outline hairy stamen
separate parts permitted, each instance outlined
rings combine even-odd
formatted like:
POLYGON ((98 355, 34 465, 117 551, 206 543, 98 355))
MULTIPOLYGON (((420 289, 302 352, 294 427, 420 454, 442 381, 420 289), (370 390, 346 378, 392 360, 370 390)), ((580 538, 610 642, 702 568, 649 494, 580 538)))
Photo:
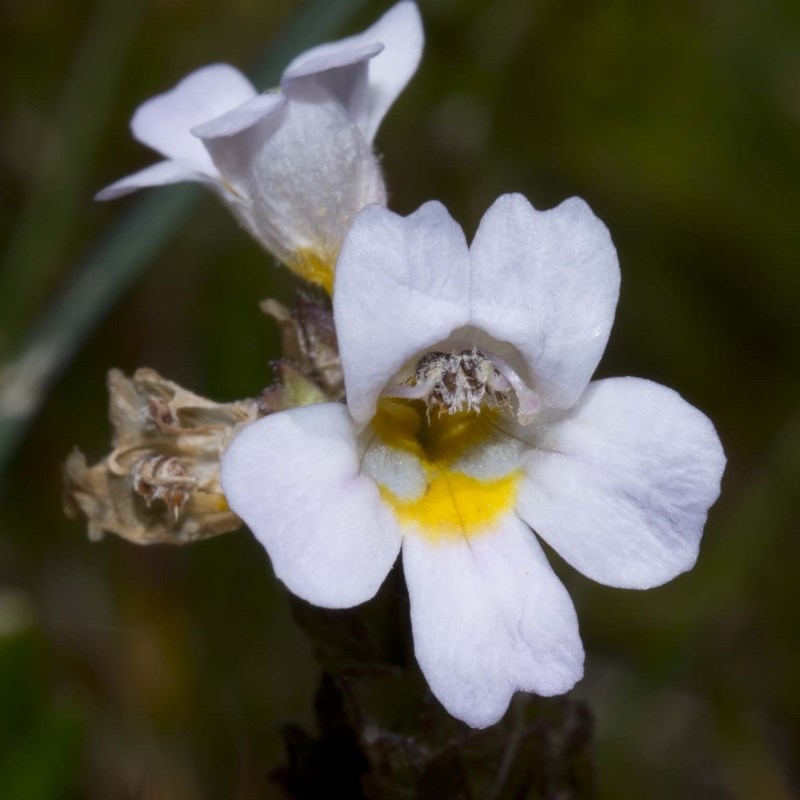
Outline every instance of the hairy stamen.
POLYGON ((431 351, 418 360, 413 373, 401 383, 393 385, 384 390, 383 395, 389 397, 424 400, 429 413, 433 408, 440 414, 444 413, 453 414, 464 411, 480 412, 482 405, 493 407, 509 405, 509 395, 513 391, 517 399, 517 417, 522 424, 528 424, 539 410, 540 402, 536 393, 529 389, 521 377, 506 361, 492 353, 484 353, 473 347, 457 352, 431 351))

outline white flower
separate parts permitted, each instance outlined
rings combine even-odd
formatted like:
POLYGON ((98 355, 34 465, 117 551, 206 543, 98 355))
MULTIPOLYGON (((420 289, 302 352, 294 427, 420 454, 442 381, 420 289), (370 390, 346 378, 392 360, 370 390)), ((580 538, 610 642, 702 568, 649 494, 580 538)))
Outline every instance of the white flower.
POLYGON ((246 426, 223 456, 222 485, 230 506, 245 520, 268 551, 276 573, 296 595, 323 607, 348 607, 373 597, 402 547, 417 659, 435 695, 453 715, 478 728, 497 722, 517 689, 550 696, 568 691, 582 675, 583 652, 574 608, 531 529, 580 572, 610 586, 644 589, 664 583, 694 565, 708 508, 717 497, 725 459, 712 422, 669 388, 638 378, 589 381, 608 339, 618 296, 619 264, 608 231, 581 199, 571 199, 550 211, 538 212, 520 195, 504 195, 486 212, 470 249, 461 230, 440 203, 428 203, 405 219, 375 205, 360 212, 347 236, 337 266, 334 305, 348 404, 323 404, 276 414, 246 426))
POLYGON ((110 185, 96 196, 100 200, 112 199, 144 187, 187 181, 205 182, 229 207, 240 222, 259 242, 303 278, 331 290, 334 263, 346 231, 359 209, 370 203, 385 203, 386 191, 380 167, 371 146, 381 120, 414 73, 421 57, 423 34, 418 10, 412 1, 399 2, 364 33, 313 48, 294 59, 283 74, 279 89, 260 95, 237 69, 221 63, 194 71, 170 91, 149 100, 137 109, 130 123, 134 137, 165 156, 165 160, 110 185))

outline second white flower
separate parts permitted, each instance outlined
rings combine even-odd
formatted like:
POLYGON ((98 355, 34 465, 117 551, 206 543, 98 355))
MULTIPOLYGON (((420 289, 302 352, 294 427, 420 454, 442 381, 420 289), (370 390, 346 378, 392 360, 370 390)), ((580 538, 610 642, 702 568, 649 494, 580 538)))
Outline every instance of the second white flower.
POLYGON ((386 202, 386 187, 371 143, 384 116, 416 70, 422 52, 423 34, 418 9, 413 2, 402 0, 362 34, 313 48, 294 59, 284 72, 278 90, 258 95, 248 79, 229 64, 216 64, 195 71, 169 91, 140 105, 130 122, 134 136, 167 159, 116 182, 96 195, 104 201, 150 186, 189 181, 204 183, 218 195, 252 236, 299 276, 331 292, 334 265, 345 234, 356 213, 367 204, 386 202))

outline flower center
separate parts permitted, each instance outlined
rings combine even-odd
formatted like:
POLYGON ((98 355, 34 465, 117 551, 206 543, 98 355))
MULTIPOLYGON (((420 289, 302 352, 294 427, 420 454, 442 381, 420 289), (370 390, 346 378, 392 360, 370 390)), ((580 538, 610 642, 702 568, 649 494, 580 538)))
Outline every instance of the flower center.
POLYGON ((451 410, 452 404, 446 405, 447 413, 431 413, 431 407, 440 407, 446 398, 459 396, 457 389, 442 387, 442 399, 430 403, 425 400, 381 399, 371 425, 372 439, 365 452, 364 467, 377 481, 382 496, 404 528, 434 540, 444 540, 488 532, 499 518, 513 510, 521 473, 518 468, 516 443, 497 433, 495 421, 500 412, 490 387, 483 387, 487 400, 481 413, 472 405, 482 388, 473 388, 461 399, 452 401, 468 406, 467 410, 451 410))

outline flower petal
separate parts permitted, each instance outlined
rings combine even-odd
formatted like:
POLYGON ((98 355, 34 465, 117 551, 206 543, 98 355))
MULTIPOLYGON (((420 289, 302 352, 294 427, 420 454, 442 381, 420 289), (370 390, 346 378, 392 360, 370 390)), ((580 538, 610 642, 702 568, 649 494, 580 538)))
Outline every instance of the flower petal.
POLYGON ((718 497, 725 460, 720 441, 710 420, 670 389, 643 379, 617 378, 592 383, 576 408, 561 422, 553 425, 524 460, 525 477, 520 488, 518 514, 573 567, 600 583, 618 587, 644 589, 662 584, 694 566, 708 509, 718 497))
POLYGON ((257 93, 246 77, 233 67, 226 64, 215 64, 200 69, 183 78, 174 88, 143 103, 135 112, 131 122, 131 127, 135 138, 168 158, 182 160, 191 164, 194 168, 213 176, 218 175, 208 154, 200 141, 191 134, 191 129, 206 121, 213 119, 248 100, 257 93))
POLYGON ((255 96, 225 113, 192 128, 191 134, 199 139, 213 162, 213 167, 227 186, 234 190, 234 194, 244 201, 233 210, 251 232, 258 238, 257 228, 250 219, 254 214, 245 213, 257 191, 254 165, 262 148, 280 128, 285 116, 277 113, 284 109, 288 98, 281 92, 272 92, 255 96))
POLYGON ((316 605, 331 608, 346 608, 363 602, 374 596, 395 560, 400 549, 400 534, 392 513, 384 506, 374 481, 359 474, 359 456, 350 418, 343 404, 322 404, 271 415, 250 425, 237 436, 222 458, 221 482, 229 505, 248 525, 269 553, 277 577, 296 595, 316 605))
POLYGON ((575 197, 548 211, 539 212, 520 194, 501 195, 484 215, 471 247, 472 265, 472 323, 498 339, 512 343, 526 360, 534 389, 546 405, 568 409, 578 400, 596 367, 607 342, 618 298, 620 277, 617 256, 606 227, 595 217, 585 202, 575 197))
POLYGON ((417 660, 436 697, 450 713, 473 727, 482 728, 497 722, 504 714, 515 690, 524 690, 547 696, 565 693, 583 676, 583 653, 575 611, 568 594, 551 569, 533 533, 515 515, 508 516, 495 529, 468 538, 435 542, 410 534, 403 544, 403 564, 410 597, 412 626, 417 660))
POLYGON ((378 395, 390 379, 412 356, 446 337, 469 320, 469 253, 463 232, 441 203, 430 201, 405 218, 376 205, 370 206, 358 214, 347 235, 338 260, 334 290, 334 311, 349 408, 355 420, 364 424, 373 416, 378 395))
POLYGON ((420 14, 415 2, 399 2, 389 10, 365 33, 382 43, 386 49, 370 62, 368 74, 369 86, 369 106, 368 115, 363 125, 368 141, 372 141, 384 116, 416 71, 422 55, 424 36, 420 14))
POLYGON ((204 141, 233 136, 253 126, 269 115, 283 107, 288 100, 282 92, 273 92, 257 95, 223 114, 194 127, 191 130, 192 135, 204 141))
POLYGON ((284 87, 296 80, 309 77, 317 77, 331 70, 335 70, 356 65, 368 61, 378 55, 385 48, 380 42, 352 41, 363 37, 353 37, 353 40, 348 40, 321 45, 295 58, 284 72, 280 83, 284 87))
POLYGON ((138 189, 187 181, 192 181, 208 183, 215 181, 206 174, 198 171, 191 166, 181 162, 169 160, 171 161, 162 161, 117 181, 97 193, 94 199, 98 201, 112 200, 133 192, 138 189))
POLYGON ((406 0, 395 5, 367 30, 361 33, 338 41, 317 46, 295 58, 284 73, 284 82, 321 73, 336 68, 341 74, 325 77, 328 87, 349 110, 353 119, 360 127, 366 140, 371 143, 383 117, 416 70, 420 60, 424 39, 420 15, 415 3, 406 0), (354 65, 360 60, 367 70, 348 69, 343 71, 338 68, 354 65), (376 43, 383 45, 381 50, 365 50, 376 43))
POLYGON ((382 44, 374 42, 366 44, 357 44, 344 48, 334 45, 321 46, 328 51, 313 55, 285 71, 281 83, 283 90, 289 97, 302 100, 313 94, 321 88, 339 101, 353 124, 358 125, 368 112, 368 62, 384 49, 382 44))
POLYGON ((377 159, 339 103, 318 87, 310 86, 305 94, 315 94, 313 102, 277 99, 275 113, 268 113, 256 124, 229 135, 206 139, 204 143, 225 180, 245 202, 233 209, 253 235, 290 268, 298 254, 304 251, 315 254, 331 272, 346 232, 358 212, 370 202, 386 202, 385 186, 377 159))

